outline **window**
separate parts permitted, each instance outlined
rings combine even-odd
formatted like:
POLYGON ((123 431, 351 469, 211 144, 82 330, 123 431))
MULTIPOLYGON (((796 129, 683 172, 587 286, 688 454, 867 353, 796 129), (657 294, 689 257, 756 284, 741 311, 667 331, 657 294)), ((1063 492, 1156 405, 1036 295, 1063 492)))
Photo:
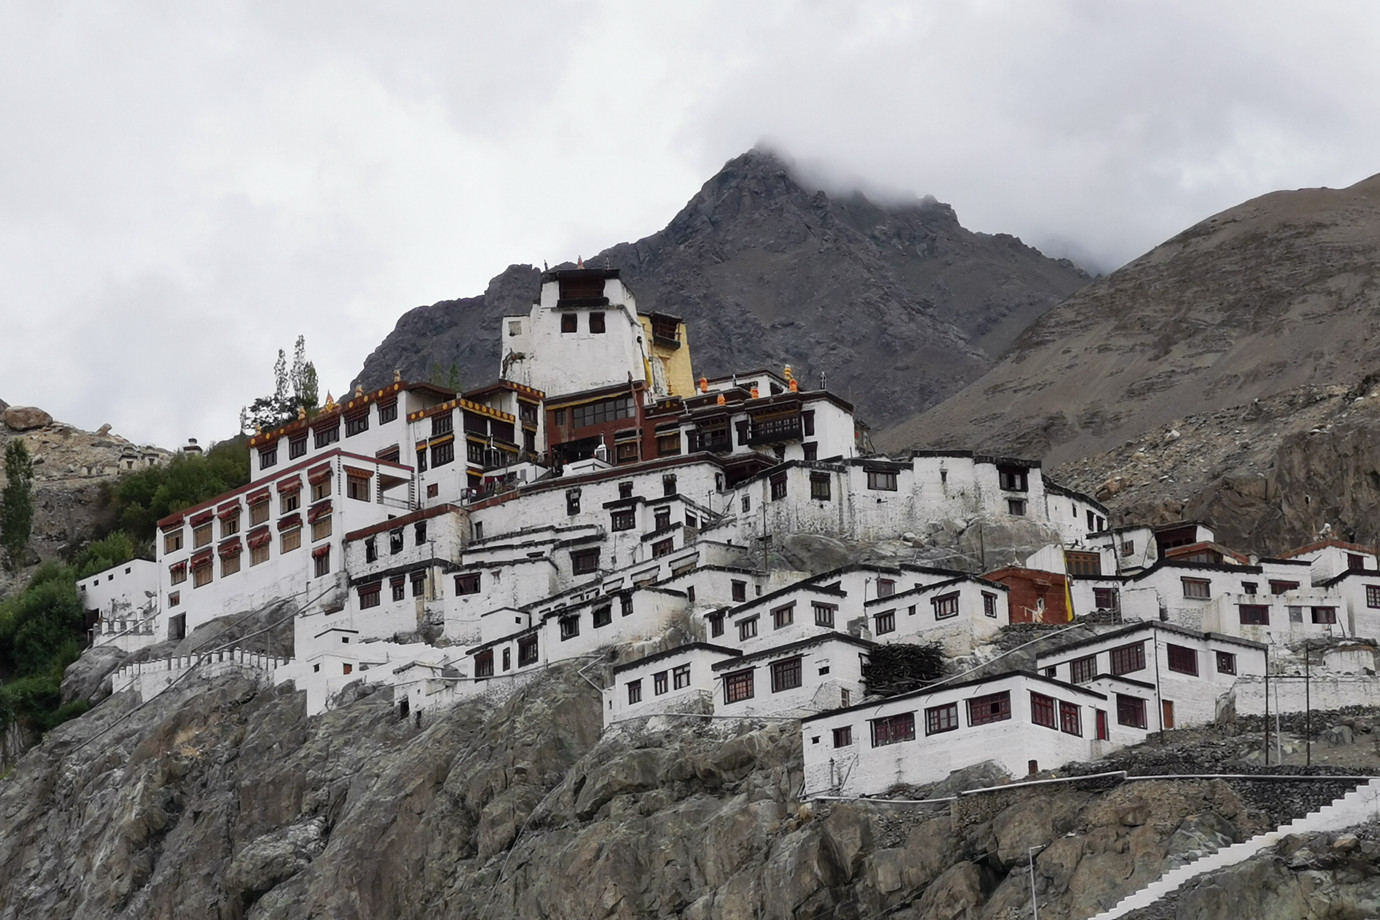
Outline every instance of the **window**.
POLYGON ((402 551, 404 544, 403 533, 401 528, 389 531, 389 543, 390 555, 394 555, 398 554, 402 551))
POLYGON ((610 625, 612 621, 611 605, 605 605, 597 608, 593 612, 593 626, 597 628, 610 625))
POLYGON ((593 334, 603 334, 605 331, 605 314, 602 312, 591 312, 589 315, 589 331, 593 334))
POLYGON ((1236 674, 1236 656, 1232 653, 1218 651, 1215 653, 1216 669, 1218 673, 1227 674, 1236 674))
POLYGON ((534 664, 538 661, 539 648, 537 635, 533 634, 519 638, 518 643, 518 662, 519 666, 534 664))
POLYGON ((872 736, 872 746, 877 747, 915 740, 915 720, 913 711, 887 717, 871 720, 872 736))
POLYGON ((478 542, 484 539, 483 521, 474 521, 472 524, 472 537, 474 541, 478 542))
POLYGON ((312 523, 312 540, 315 541, 323 539, 330 536, 332 532, 332 515, 324 515, 312 523))
POLYGON ((756 637, 758 633, 758 617, 754 616, 738 622, 739 637, 741 641, 756 637))
POLYGON ((264 500, 251 504, 249 510, 249 520, 250 526, 261 525, 269 519, 270 503, 265 495, 264 500))
POLYGON ((833 628, 835 624, 835 620, 837 609, 836 605, 825 604, 817 602, 812 604, 814 615, 815 624, 822 627, 833 628))
POLYGON ((653 676, 653 689, 655 695, 664 695, 668 690, 669 683, 667 671, 656 672, 653 676))
POLYGON ((494 672, 494 663, 493 650, 489 649, 475 655, 475 677, 480 678, 493 676, 494 672))
POLYGON ((427 449, 424 447, 417 450, 416 455, 416 466, 418 472, 426 472, 428 468, 427 457, 427 449))
POLYGON ((270 447, 259 450, 260 469, 266 469, 277 464, 277 444, 270 447))
POLYGON ((226 556, 223 556, 221 560, 221 576, 223 577, 234 574, 239 572, 241 567, 240 557, 238 553, 226 556))
POLYGON ((301 546, 301 527, 295 527, 282 532, 280 540, 280 552, 284 553, 295 550, 301 546))
POLYGON ((1365 568, 1363 555, 1354 553, 1347 553, 1347 570, 1362 570, 1365 568))
POLYGON ((331 481, 328 475, 311 481, 311 500, 313 503, 324 499, 330 496, 331 492, 331 481))
POLYGON ((813 499, 826 501, 831 499, 831 490, 830 477, 828 473, 812 472, 810 476, 811 498, 813 499))
MULTIPOLYGON (((390 579, 390 585, 391 599, 394 601, 400 601, 405 599, 406 595, 406 579, 402 576, 395 576, 390 579)), ((326 555, 321 558, 328 558, 326 555)))
POLYGON ((266 534, 264 541, 258 545, 251 546, 250 551, 250 561, 251 567, 256 566, 268 561, 270 554, 269 539, 266 534))
POLYGON ((1115 610, 1119 609, 1119 590, 1116 588, 1094 588, 1094 602, 1096 609, 1103 610, 1115 610))
POLYGON ((1146 665, 1144 642, 1142 641, 1112 649, 1110 653, 1110 667, 1112 675, 1121 675, 1145 669, 1146 665))
POLYGON ((1005 491, 1015 491, 1024 492, 1028 491, 1028 471, 1024 468, 1013 466, 999 466, 998 471, 1000 488, 1005 491))
POLYGON ((1030 696, 1031 720, 1035 725, 1056 729, 1055 700, 1045 695, 1032 692, 1030 696))
POLYGON ((1301 586, 1299 582, 1280 581, 1276 580, 1269 580, 1270 593, 1273 595, 1281 595, 1289 591, 1296 590, 1301 586))
POLYGON ((959 612, 959 594, 956 592, 933 598, 932 603, 934 610, 934 619, 939 620, 957 616, 959 612))
POLYGON ((818 444, 814 442, 807 442, 802 444, 803 458, 806 462, 814 462, 818 460, 818 444))
POLYGON ((371 563, 377 560, 378 556, 376 538, 370 537, 364 541, 365 554, 366 558, 366 563, 371 563))
POLYGON ((378 409, 379 421, 381 424, 394 421, 397 417, 397 401, 385 404, 379 404, 378 409))
MULTIPOLYGON (((641 679, 627 682, 627 700, 629 705, 640 703, 642 700, 642 690, 641 679)), ((572 316, 568 313, 567 316, 572 316)))
POLYGON ((424 596, 425 592, 426 577, 425 572, 415 572, 410 575, 411 593, 411 597, 420 597, 424 596))
POLYGON ((221 518, 221 537, 223 538, 234 535, 240 532, 240 511, 236 509, 221 518))
POLYGON ((363 585, 358 588, 359 605, 361 609, 368 609, 379 606, 381 601, 381 582, 376 582, 368 585, 363 585))
POLYGON ((974 726, 1011 719, 1009 691, 1004 691, 999 693, 973 698, 968 701, 969 725, 974 726))
POLYGON ((314 555, 313 559, 314 567, 314 577, 321 577, 330 573, 330 556, 329 551, 318 555, 314 555))
POLYGON ((1123 557, 1130 557, 1134 555, 1134 540, 1124 540, 1120 546, 1120 555, 1123 557))
POLYGON ((195 589, 211 583, 213 575, 212 571, 212 567, 209 563, 193 568, 193 585, 195 589))
POLYGON ((709 626, 710 636, 714 637, 723 636, 725 629, 725 617, 723 613, 714 613, 707 616, 709 626))
POLYGON ((561 313, 561 332, 564 334, 578 332, 578 314, 572 313, 561 313))
POLYGON ((887 597, 896 594, 896 584, 894 579, 886 578, 879 578, 877 581, 877 597, 887 597))
POLYGON ((687 688, 690 684, 690 664, 686 664, 675 667, 672 671, 672 681, 673 689, 677 690, 687 688))
POLYGON ((867 477, 867 489, 874 490, 897 491, 897 475, 895 471, 870 469, 866 471, 867 477))
POLYGON ((597 548, 571 552, 572 572, 577 575, 595 573, 599 568, 600 550, 597 548))
POLYGON ((1265 605, 1249 604, 1239 604, 1238 608, 1239 612, 1239 620, 1242 625, 1269 625, 1269 607, 1265 605))
POLYGON ((754 694, 753 671, 747 670, 725 675, 724 679, 725 697, 725 703, 733 703, 752 698, 754 694))
POLYGON ((932 735, 955 730, 959 728, 958 715, 958 708, 955 702, 929 708, 925 709, 926 724, 926 735, 932 735))
POLYGON ((731 583, 731 597, 734 602, 744 602, 746 599, 746 581, 734 580, 731 583))
POLYGON ((1243 593, 1253 596, 1257 594, 1257 583, 1253 582, 1242 582, 1242 587, 1243 593))
POLYGON ((1210 581, 1206 579, 1188 578, 1181 578, 1183 590, 1183 597, 1188 598, 1206 599, 1211 597, 1210 588, 1210 581))
POLYGON ((1101 576, 1101 555, 1096 552, 1083 552, 1068 551, 1065 553, 1067 574, 1074 576, 1101 576))
POLYGON ((181 528, 174 531, 170 532, 164 534, 165 553, 171 553, 182 549, 184 536, 181 528))
POLYGON ((982 592, 983 606, 984 615, 991 618, 998 617, 997 604, 998 599, 997 595, 989 592, 982 592))
POLYGON ((316 449, 320 449, 339 440, 339 426, 338 421, 326 427, 314 430, 314 440, 316 449))
POLYGON ((367 409, 351 417, 345 418, 345 433, 347 438, 361 433, 368 430, 369 426, 369 417, 367 409))
POLYGON ((347 477, 347 497, 354 500, 366 501, 370 501, 370 483, 368 478, 358 477, 352 475, 347 477))
POLYGON ((772 663, 770 667, 772 691, 777 692, 798 688, 802 686, 802 658, 798 656, 772 663))
POLYGON ((1060 701, 1059 705, 1060 715, 1060 730, 1065 733, 1081 737, 1081 714, 1079 705, 1067 702, 1060 701))
POLYGON ((186 636, 186 614, 180 614, 169 618, 168 638, 171 640, 183 640, 186 636))
POLYGON ((654 516, 654 529, 658 531, 668 529, 671 523, 670 519, 671 509, 667 506, 663 506, 655 509, 654 516))
POLYGON ((1143 729, 1147 727, 1146 710, 1145 700, 1124 694, 1117 694, 1117 719, 1119 724, 1143 729))
POLYGON ((209 522, 193 528, 193 548, 199 548, 210 544, 212 540, 212 524, 209 522))
POLYGON ((770 496, 771 500, 778 500, 784 498, 787 493, 787 478, 785 472, 772 474, 769 481, 770 485, 770 496))
POLYGON ((305 433, 299 436, 291 438, 289 442, 289 459, 297 459, 306 455, 307 449, 307 437, 305 433))
POLYGON ((282 494, 280 500, 280 513, 285 514, 300 509, 300 492, 294 488, 293 490, 282 494))
POLYGON ((1167 644, 1168 669, 1172 671, 1196 676, 1198 672, 1197 654, 1193 649, 1173 644, 1167 644))
POLYGON ((474 594, 480 592, 481 582, 481 572, 471 572, 473 573, 457 574, 454 579, 455 589, 456 596, 460 596, 474 594))
POLYGON ((573 428, 580 428, 633 417, 635 413, 635 405, 632 396, 627 396, 574 407, 570 411, 573 428))
POLYGON ((431 437, 438 437, 443 435, 452 433, 454 429, 454 418, 453 411, 447 411, 431 417, 431 437))
POLYGON ((168 593, 168 603, 169 607, 175 607, 180 605, 180 591, 174 591, 168 593))
POLYGON ((621 616, 625 617, 631 615, 634 610, 633 600, 631 592, 625 592, 619 596, 621 616))
POLYGON ((1366 603, 1368 608, 1380 608, 1380 586, 1376 585, 1365 585, 1366 603))
POLYGON ((851 746, 853 742, 851 726, 844 726, 832 730, 833 746, 837 748, 851 746))
POLYGON ((415 523, 414 528, 414 541, 417 546, 423 545, 427 540, 427 522, 423 520, 415 523))
POLYGON ((579 489, 570 489, 565 492, 566 497, 567 515, 574 515, 579 513, 581 509, 581 493, 579 489))
POLYGON ((455 445, 454 440, 431 446, 431 467, 436 468, 452 463, 455 458, 455 445))
POLYGON ((578 615, 572 615, 561 617, 559 621, 559 631, 561 640, 564 641, 575 637, 579 635, 579 619, 578 615))
POLYGON ((511 650, 508 648, 504 648, 502 658, 502 668, 505 672, 511 669, 511 650))
POLYGON ((1327 624, 1332 625, 1337 623, 1337 608, 1333 606, 1314 606, 1312 609, 1312 622, 1315 624, 1327 624))
POLYGON ((873 618, 875 634, 880 635, 894 632, 896 628, 895 617, 895 609, 876 614, 873 618))
POLYGON ((1010 515, 1017 516, 1025 516, 1027 511, 1027 502, 1023 499, 1019 499, 1007 498, 1007 510, 1010 515))
POLYGON ((656 447, 658 456, 679 455, 682 450, 681 436, 679 430, 666 432, 657 432, 656 437, 656 447))
POLYGON ((794 603, 777 608, 772 611, 773 625, 773 629, 780 629, 792 625, 794 620, 794 603))

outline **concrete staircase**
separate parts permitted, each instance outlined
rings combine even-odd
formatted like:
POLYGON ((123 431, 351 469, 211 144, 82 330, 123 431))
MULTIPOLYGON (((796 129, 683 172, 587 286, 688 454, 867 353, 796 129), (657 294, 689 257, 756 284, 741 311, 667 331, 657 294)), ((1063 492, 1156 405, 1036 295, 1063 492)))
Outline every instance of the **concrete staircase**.
POLYGON ((1219 850, 1170 871, 1156 881, 1126 897, 1111 908, 1095 915, 1091 920, 1114 920, 1137 910, 1147 907, 1180 888, 1186 882, 1198 876, 1240 863, 1291 835, 1339 830, 1359 824, 1380 815, 1380 779, 1375 779, 1327 805, 1275 830, 1219 850))

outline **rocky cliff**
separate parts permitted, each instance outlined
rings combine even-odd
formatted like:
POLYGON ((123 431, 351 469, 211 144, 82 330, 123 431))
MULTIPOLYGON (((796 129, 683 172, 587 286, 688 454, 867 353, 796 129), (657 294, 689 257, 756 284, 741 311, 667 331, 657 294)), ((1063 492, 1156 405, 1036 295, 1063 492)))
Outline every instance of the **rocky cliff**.
MULTIPOLYGON (((476 701, 437 715, 403 718, 383 695, 349 694, 334 710, 307 720, 300 694, 238 678, 190 679, 142 706, 122 693, 56 730, 0 783, 0 920, 52 918, 419 918, 492 916, 567 918, 997 918, 1025 916, 1031 899, 1030 849, 1039 847, 1033 879, 1042 917, 1082 918, 1204 849, 1253 834, 1337 796, 1355 781, 1292 784, 1186 780, 1120 784, 1098 777, 1030 789, 1013 788, 936 804, 871 801, 801 802, 801 743, 796 723, 681 720, 659 727, 639 725, 601 736, 599 682, 607 660, 559 666, 501 705, 476 701)), ((1183 733, 1192 742, 1178 752, 1160 746, 1124 755, 1111 767, 1251 770, 1239 756, 1259 743, 1255 733, 1183 733)), ((897 789, 900 797, 938 797, 994 778, 980 768, 929 790, 897 789)))
MULTIPOLYGON (((29 563, 54 558, 88 538, 98 513, 97 501, 102 483, 110 483, 122 472, 169 460, 171 452, 151 446, 138 446, 111 431, 108 425, 93 434, 55 420, 41 408, 11 406, 0 410, 0 456, 11 439, 23 438, 34 464, 34 522, 29 563)), ((6 575, 0 570, 0 594, 4 594, 6 575)), ((4 468, 0 463, 0 489, 4 484, 4 468)))
MULTIPOLYGON (((730 161, 712 177, 663 230, 637 242, 620 244, 586 259, 587 264, 621 268, 643 311, 661 310, 687 319, 696 373, 714 374, 791 364, 811 386, 824 379, 829 388, 856 402, 870 421, 894 423, 937 401, 983 371, 1028 324, 1089 279, 1068 261, 1049 259, 1012 236, 972 233, 961 226, 952 208, 931 198, 898 205, 879 204, 858 193, 840 196, 811 187, 777 156, 756 149, 730 161)), ((539 272, 528 266, 513 266, 495 278, 483 296, 419 307, 402 316, 396 328, 366 360, 358 378, 367 388, 390 379, 395 368, 416 379, 456 364, 468 386, 497 376, 499 316, 526 311, 537 293, 539 272)))

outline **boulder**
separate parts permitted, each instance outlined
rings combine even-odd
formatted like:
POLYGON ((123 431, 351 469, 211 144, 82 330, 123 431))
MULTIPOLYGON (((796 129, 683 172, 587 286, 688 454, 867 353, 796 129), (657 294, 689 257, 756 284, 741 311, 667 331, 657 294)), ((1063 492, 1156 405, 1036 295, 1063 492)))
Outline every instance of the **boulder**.
POLYGON ((11 431, 22 432, 42 428, 52 423, 52 416, 45 411, 35 407, 29 407, 11 406, 4 409, 3 414, 4 423, 11 431))

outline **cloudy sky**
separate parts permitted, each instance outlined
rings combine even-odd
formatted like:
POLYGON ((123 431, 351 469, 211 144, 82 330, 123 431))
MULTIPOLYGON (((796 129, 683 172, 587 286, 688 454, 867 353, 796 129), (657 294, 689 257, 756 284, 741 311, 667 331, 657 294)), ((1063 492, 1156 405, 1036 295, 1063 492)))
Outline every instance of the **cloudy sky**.
POLYGON ((659 230, 724 161, 762 142, 843 182, 901 197, 930 194, 952 204, 969 229, 1006 233, 1095 269, 1109 270, 1209 214, 1275 188, 1348 185, 1380 171, 1380 6, 1365 3, 1179 2, 830 2, 747 0, 674 4, 588 0, 353 2, 71 2, 8 0, 0 7, 0 395, 91 430, 106 422, 134 441, 171 446, 233 434, 239 406, 271 389, 274 355, 303 333, 325 385, 339 394, 402 313, 416 305, 476 294, 508 263, 566 260, 659 230))

